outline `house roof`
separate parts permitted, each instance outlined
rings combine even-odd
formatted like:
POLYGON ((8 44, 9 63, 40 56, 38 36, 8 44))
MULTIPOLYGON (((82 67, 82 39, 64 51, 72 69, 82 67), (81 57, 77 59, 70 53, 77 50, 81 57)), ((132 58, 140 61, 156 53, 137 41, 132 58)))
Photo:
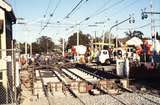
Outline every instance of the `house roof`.
POLYGON ((16 24, 16 18, 12 8, 10 4, 3 0, 0 0, 0 8, 4 10, 6 13, 7 11, 7 15, 9 15, 9 16, 14 24, 15 22, 16 24))
POLYGON ((143 45, 143 41, 140 39, 136 37, 134 37, 132 38, 125 43, 128 45, 141 46, 142 43, 143 45))
POLYGON ((127 40, 128 42, 129 38, 130 37, 125 37, 123 38, 118 38, 118 41, 124 44, 126 43, 127 40))

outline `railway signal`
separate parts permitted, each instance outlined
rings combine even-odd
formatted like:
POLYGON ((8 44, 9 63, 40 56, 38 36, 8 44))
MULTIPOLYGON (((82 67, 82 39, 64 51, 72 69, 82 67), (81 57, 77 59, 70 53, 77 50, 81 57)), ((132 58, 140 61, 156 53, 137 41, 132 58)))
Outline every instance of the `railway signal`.
POLYGON ((142 9, 142 14, 141 12, 142 17, 142 21, 143 20, 148 18, 148 14, 145 12, 146 8, 144 9, 142 9))
POLYGON ((145 9, 141 9, 142 13, 141 12, 142 17, 142 21, 143 20, 148 18, 148 14, 152 14, 150 15, 156 14, 160 14, 160 12, 146 12, 146 7, 145 9))

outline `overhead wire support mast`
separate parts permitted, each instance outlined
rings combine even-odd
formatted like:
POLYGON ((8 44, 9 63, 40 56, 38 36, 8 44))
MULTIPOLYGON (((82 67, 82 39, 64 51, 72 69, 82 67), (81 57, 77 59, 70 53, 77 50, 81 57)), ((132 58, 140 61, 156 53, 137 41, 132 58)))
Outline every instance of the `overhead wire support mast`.
POLYGON ((117 26, 131 19, 131 17, 128 18, 114 25, 110 28, 109 32, 111 32, 112 29, 117 26))
POLYGON ((111 27, 109 30, 109 46, 110 48, 111 40, 111 34, 110 34, 112 29, 117 26, 131 19, 132 17, 130 15, 130 17, 116 24, 112 26, 111 27))

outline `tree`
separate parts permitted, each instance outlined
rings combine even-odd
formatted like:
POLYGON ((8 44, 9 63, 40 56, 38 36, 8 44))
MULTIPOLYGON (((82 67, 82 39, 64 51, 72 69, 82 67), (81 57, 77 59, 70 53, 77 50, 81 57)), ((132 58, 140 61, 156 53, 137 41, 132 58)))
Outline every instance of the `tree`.
POLYGON ((156 32, 156 39, 159 40, 160 40, 160 36, 158 32, 156 32))
POLYGON ((98 37, 97 37, 93 39, 93 43, 95 43, 102 42, 102 38, 98 37))
POLYGON ((140 31, 133 31, 133 36, 137 37, 141 39, 142 39, 144 34, 140 31))
POLYGON ((53 50, 54 46, 54 43, 50 37, 45 36, 41 36, 40 39, 39 37, 37 41, 40 46, 41 51, 43 52, 47 52, 53 50))
MULTIPOLYGON (((83 34, 81 30, 79 33, 79 44, 82 45, 86 46, 90 44, 90 41, 89 36, 91 35, 87 34, 83 34)), ((68 48, 73 48, 71 47, 77 45, 77 33, 73 33, 73 35, 71 35, 68 39, 67 49, 68 48)))
POLYGON ((125 33, 127 37, 132 38, 133 37, 133 33, 129 30, 128 32, 123 32, 125 33))
POLYGON ((63 42, 64 44, 64 48, 66 48, 67 44, 67 43, 64 38, 64 42, 63 41, 63 38, 60 38, 59 40, 61 47, 60 48, 62 52, 63 47, 62 49, 63 45, 63 42))
POLYGON ((62 46, 63 43, 63 38, 60 38, 59 41, 62 46))
POLYGON ((37 42, 33 42, 32 45, 32 53, 34 54, 42 52, 42 51, 39 44, 37 42))
MULTIPOLYGON (((25 52, 25 43, 19 43, 20 48, 21 52, 21 54, 24 54, 25 52)), ((27 44, 27 52, 29 52, 29 44, 27 44)))
POLYGON ((134 37, 138 37, 138 38, 142 39, 144 34, 140 31, 132 31, 134 32, 128 31, 130 32, 125 32, 126 36, 130 38, 134 37))

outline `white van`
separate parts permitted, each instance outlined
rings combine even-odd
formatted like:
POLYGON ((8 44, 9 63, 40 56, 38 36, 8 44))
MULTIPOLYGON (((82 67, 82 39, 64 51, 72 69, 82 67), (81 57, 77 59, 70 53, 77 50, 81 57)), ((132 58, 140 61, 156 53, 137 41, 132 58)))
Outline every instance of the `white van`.
POLYGON ((101 50, 97 60, 97 63, 104 64, 102 65, 107 64, 107 65, 111 64, 111 60, 109 55, 109 51, 107 50, 101 50))

